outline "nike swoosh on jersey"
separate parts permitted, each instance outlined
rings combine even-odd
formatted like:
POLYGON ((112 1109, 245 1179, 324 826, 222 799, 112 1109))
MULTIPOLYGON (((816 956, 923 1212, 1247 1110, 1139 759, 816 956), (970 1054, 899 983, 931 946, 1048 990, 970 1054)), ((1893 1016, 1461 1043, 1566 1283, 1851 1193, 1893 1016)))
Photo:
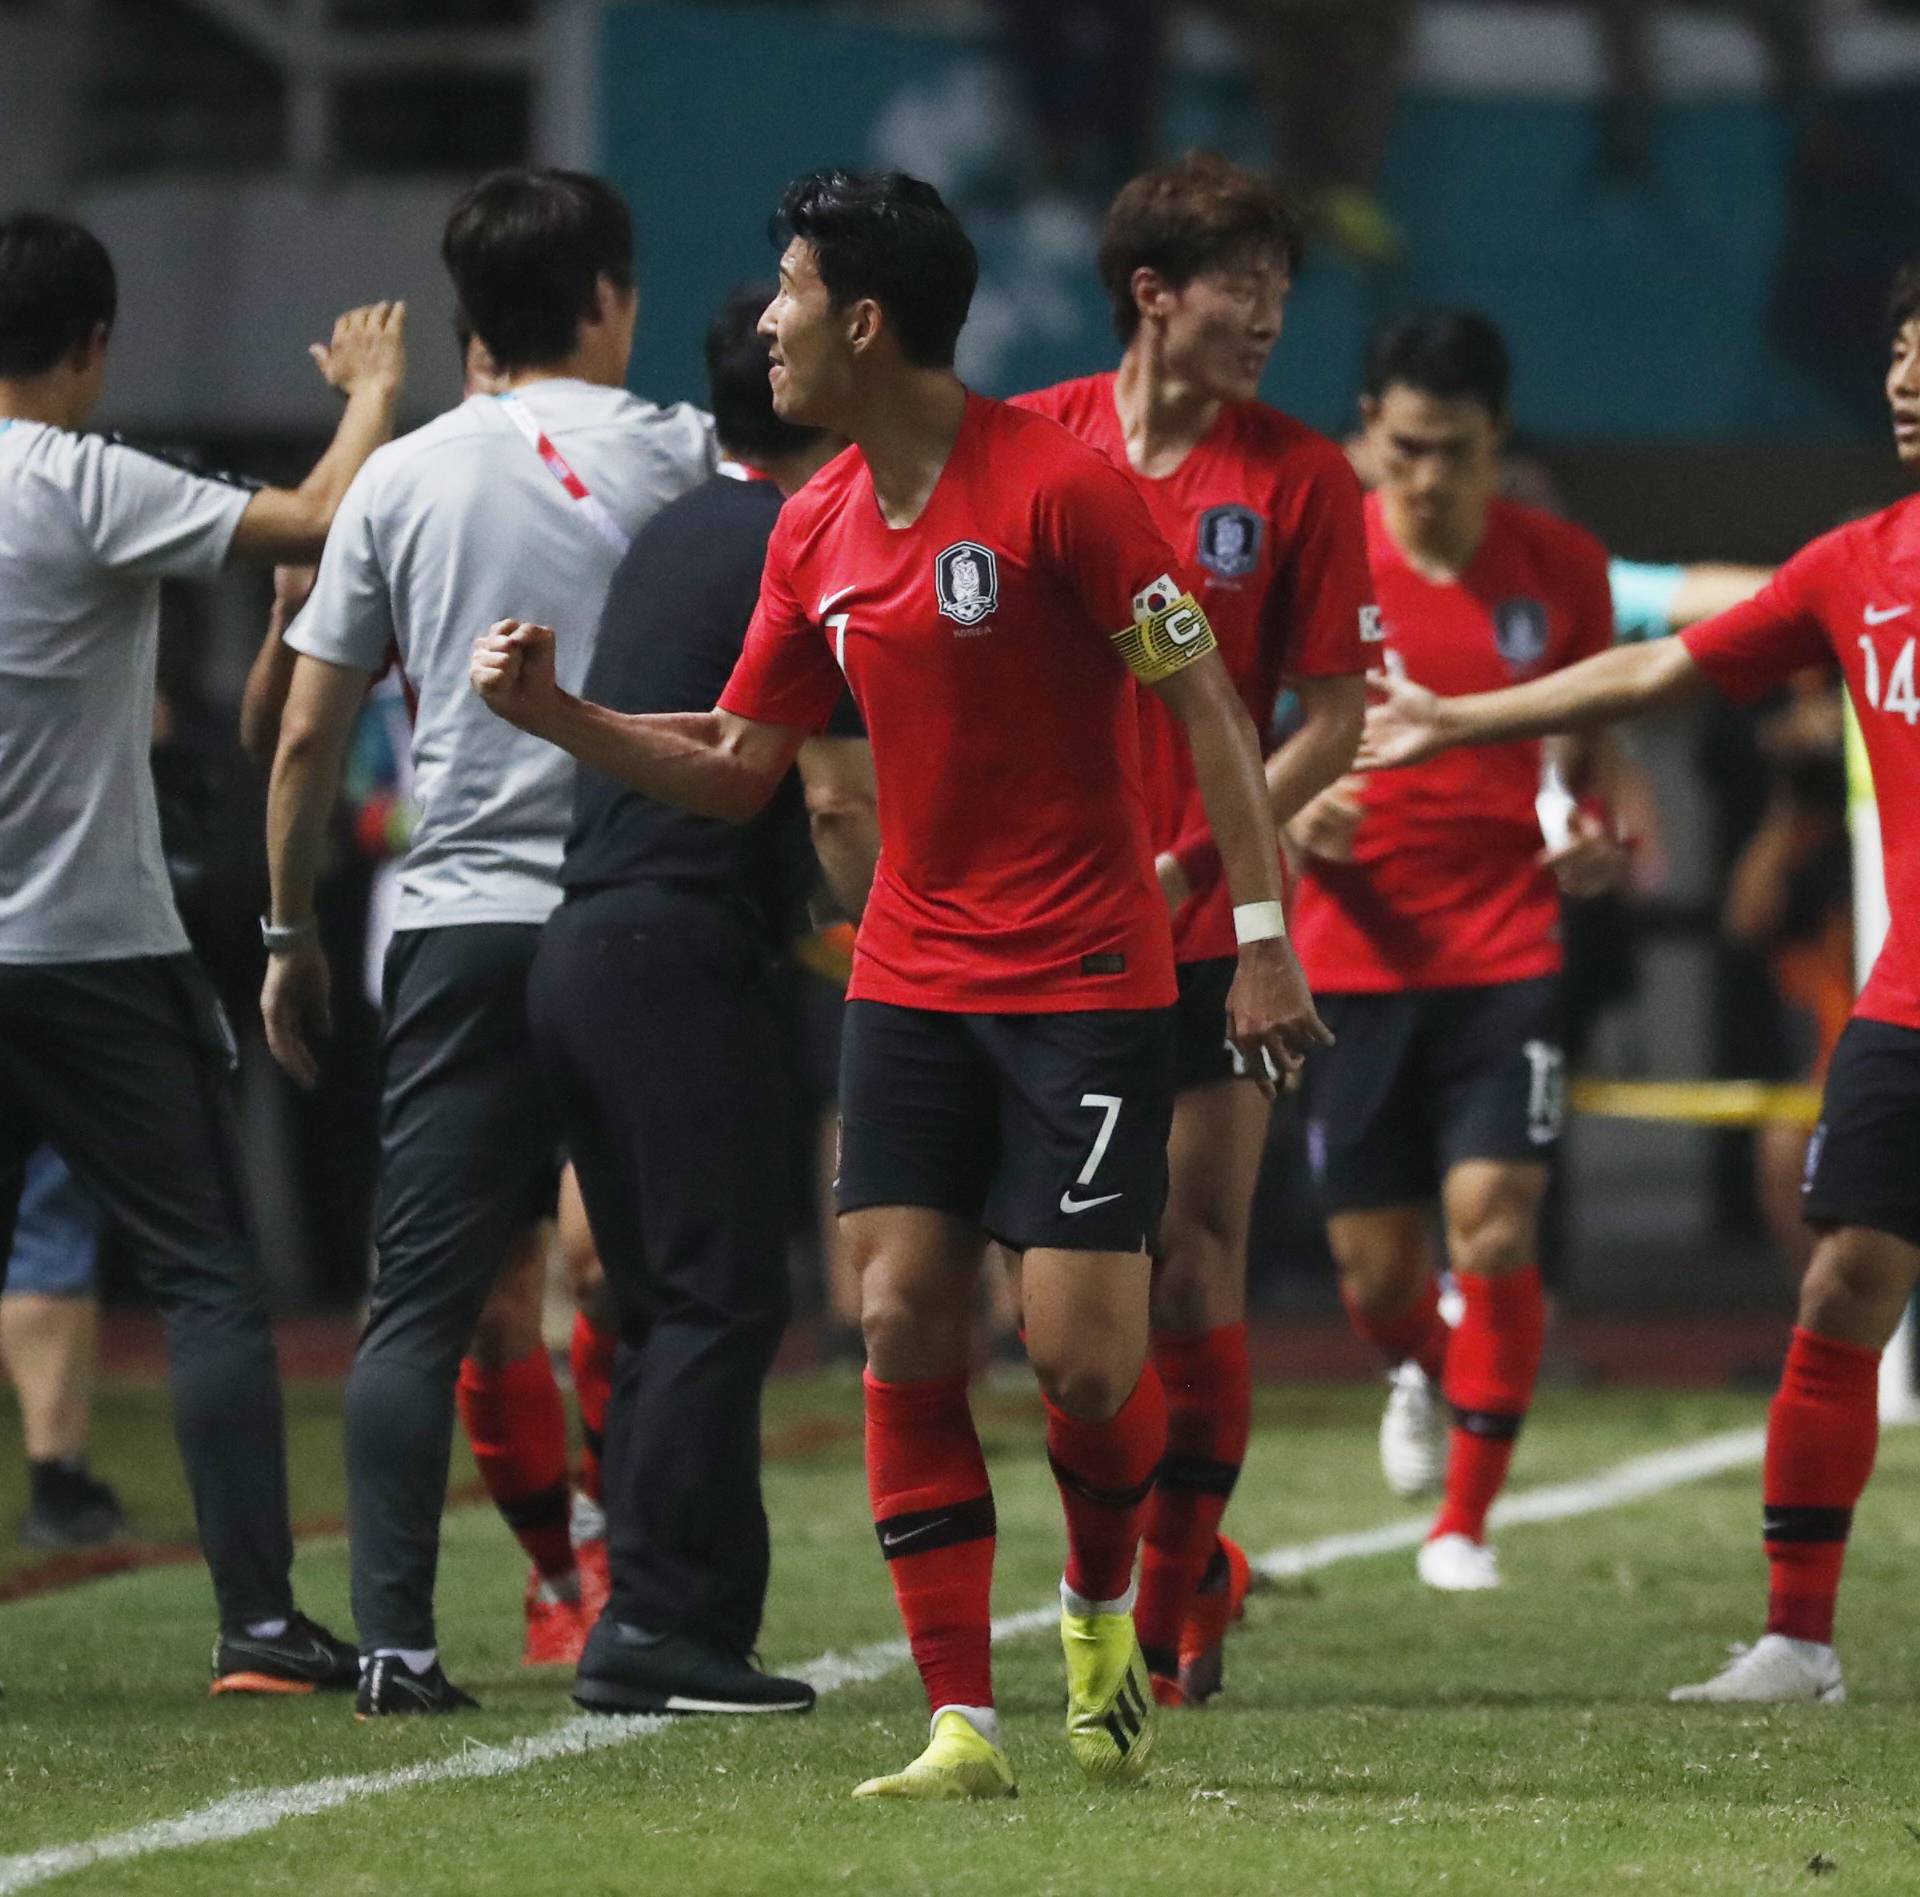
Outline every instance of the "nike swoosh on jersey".
POLYGON ((1913 605, 1909 603, 1889 608, 1880 608, 1870 605, 1864 608, 1864 621, 1869 626, 1876 626, 1907 615, 1913 611, 1913 605))
POLYGON ((824 616, 829 609, 835 602, 855 589, 856 583, 841 588, 823 597, 817 610, 819 615, 824 616))
POLYGON ((1082 1200, 1075 1200, 1070 1189, 1061 1195, 1060 1209, 1063 1214, 1073 1215, 1119 1199, 1124 1195, 1118 1192, 1082 1200))

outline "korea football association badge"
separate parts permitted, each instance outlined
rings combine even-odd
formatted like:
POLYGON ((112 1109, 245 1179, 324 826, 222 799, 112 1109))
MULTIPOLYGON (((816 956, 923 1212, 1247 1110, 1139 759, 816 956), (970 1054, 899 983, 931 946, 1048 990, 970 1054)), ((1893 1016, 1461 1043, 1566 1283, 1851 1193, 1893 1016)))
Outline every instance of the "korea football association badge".
POLYGON ((1264 532, 1264 520, 1251 508, 1237 504, 1223 504, 1206 509, 1200 517, 1197 530, 1197 554, 1200 564, 1210 573, 1223 580, 1241 579, 1254 570, 1259 558, 1264 532))
POLYGON ((962 541, 949 546, 936 557, 935 578, 939 612, 963 627, 974 627, 993 613, 998 605, 997 561, 992 551, 974 542, 962 541))
POLYGON ((1546 655, 1549 638, 1549 621, 1546 607, 1541 601, 1528 598, 1511 598, 1498 602, 1493 611, 1495 645, 1499 655, 1511 671, 1522 672, 1536 668, 1546 655))

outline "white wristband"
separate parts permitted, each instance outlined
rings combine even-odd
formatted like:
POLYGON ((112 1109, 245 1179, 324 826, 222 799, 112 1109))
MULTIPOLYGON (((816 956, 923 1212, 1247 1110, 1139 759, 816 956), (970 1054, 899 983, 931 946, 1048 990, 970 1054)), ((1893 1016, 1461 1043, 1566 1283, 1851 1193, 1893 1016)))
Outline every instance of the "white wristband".
POLYGON ((1232 912, 1237 943, 1242 944, 1277 938, 1284 939, 1286 935, 1284 908, 1280 901, 1268 900, 1237 905, 1232 912))

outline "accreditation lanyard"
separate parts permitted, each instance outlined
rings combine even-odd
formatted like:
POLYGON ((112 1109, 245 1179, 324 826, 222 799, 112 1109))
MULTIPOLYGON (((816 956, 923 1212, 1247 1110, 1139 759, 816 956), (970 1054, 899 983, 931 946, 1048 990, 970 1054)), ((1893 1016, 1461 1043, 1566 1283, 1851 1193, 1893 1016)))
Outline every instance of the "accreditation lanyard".
POLYGON ((606 507, 570 465, 538 423, 528 406, 514 392, 506 391, 494 397, 505 414, 592 527, 618 555, 625 556, 631 540, 606 507))

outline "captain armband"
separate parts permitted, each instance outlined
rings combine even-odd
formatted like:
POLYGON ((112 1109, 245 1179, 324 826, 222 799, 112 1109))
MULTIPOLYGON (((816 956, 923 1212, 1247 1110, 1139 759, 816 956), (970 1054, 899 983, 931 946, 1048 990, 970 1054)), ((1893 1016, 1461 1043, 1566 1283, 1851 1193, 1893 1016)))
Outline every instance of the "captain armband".
POLYGON ((1144 684, 1151 685, 1164 681, 1198 659, 1217 650, 1217 641, 1203 607, 1190 592, 1177 592, 1171 579, 1163 577, 1134 597, 1135 622, 1112 638, 1129 670, 1144 684))

